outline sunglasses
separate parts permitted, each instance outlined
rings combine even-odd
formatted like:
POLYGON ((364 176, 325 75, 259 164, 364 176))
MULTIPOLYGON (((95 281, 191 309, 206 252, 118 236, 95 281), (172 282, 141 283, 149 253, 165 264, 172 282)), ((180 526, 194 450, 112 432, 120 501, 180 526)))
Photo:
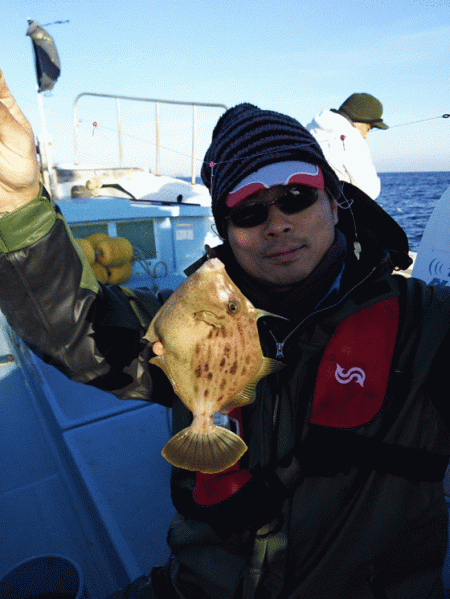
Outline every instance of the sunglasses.
POLYGON ((274 200, 266 202, 259 201, 242 203, 233 208, 228 215, 229 220, 237 227, 244 228, 250 228, 261 224, 265 222, 268 216, 270 207, 274 204, 283 214, 290 215, 295 214, 309 207, 315 203, 319 197, 317 189, 305 186, 300 186, 291 188, 282 196, 274 200))

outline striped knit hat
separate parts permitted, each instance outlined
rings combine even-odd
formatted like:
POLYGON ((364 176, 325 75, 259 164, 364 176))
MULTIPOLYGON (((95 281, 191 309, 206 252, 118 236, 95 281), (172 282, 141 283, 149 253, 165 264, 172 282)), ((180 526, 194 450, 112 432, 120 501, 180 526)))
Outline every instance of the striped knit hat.
POLYGON ((337 200, 342 194, 341 186, 333 171, 326 161, 319 145, 306 129, 296 120, 286 115, 272 111, 263 110, 246 102, 231 108, 221 116, 214 129, 211 144, 205 156, 201 174, 202 180, 210 192, 212 200, 212 210, 219 234, 225 239, 226 235, 225 218, 229 211, 224 202, 228 194, 237 184, 250 174, 264 166, 272 163, 296 160, 318 165, 322 171, 327 191, 337 200))

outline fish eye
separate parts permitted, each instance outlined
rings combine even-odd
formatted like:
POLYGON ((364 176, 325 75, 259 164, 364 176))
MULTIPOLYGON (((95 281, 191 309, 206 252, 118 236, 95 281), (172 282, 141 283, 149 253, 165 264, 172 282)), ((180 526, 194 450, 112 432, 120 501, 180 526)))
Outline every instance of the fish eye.
POLYGON ((227 312, 231 315, 237 314, 240 310, 240 305, 238 301, 234 300, 233 300, 229 302, 227 306, 227 312))

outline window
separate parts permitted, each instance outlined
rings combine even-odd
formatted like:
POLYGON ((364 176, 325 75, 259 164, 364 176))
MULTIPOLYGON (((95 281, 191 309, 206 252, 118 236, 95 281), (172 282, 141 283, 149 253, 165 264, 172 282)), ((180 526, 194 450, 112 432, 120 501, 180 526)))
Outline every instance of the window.
POLYGON ((138 260, 147 259, 153 259, 157 257, 154 230, 154 224, 152 219, 143 220, 126 222, 117 222, 116 225, 117 236, 127 238, 131 243, 134 250, 134 258, 138 260))
POLYGON ((69 225, 74 237, 77 238, 84 238, 92 234, 97 233, 103 233, 108 234, 108 227, 107 223, 101 222, 97 223, 73 223, 69 225))

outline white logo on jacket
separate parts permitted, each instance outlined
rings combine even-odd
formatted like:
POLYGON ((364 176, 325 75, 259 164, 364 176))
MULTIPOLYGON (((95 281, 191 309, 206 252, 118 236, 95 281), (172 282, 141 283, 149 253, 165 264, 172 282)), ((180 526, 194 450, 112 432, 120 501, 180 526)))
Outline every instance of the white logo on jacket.
POLYGON ((347 384, 354 380, 363 388, 365 382, 366 374, 361 368, 357 367, 351 367, 346 373, 340 365, 336 363, 335 379, 342 384, 347 384))

